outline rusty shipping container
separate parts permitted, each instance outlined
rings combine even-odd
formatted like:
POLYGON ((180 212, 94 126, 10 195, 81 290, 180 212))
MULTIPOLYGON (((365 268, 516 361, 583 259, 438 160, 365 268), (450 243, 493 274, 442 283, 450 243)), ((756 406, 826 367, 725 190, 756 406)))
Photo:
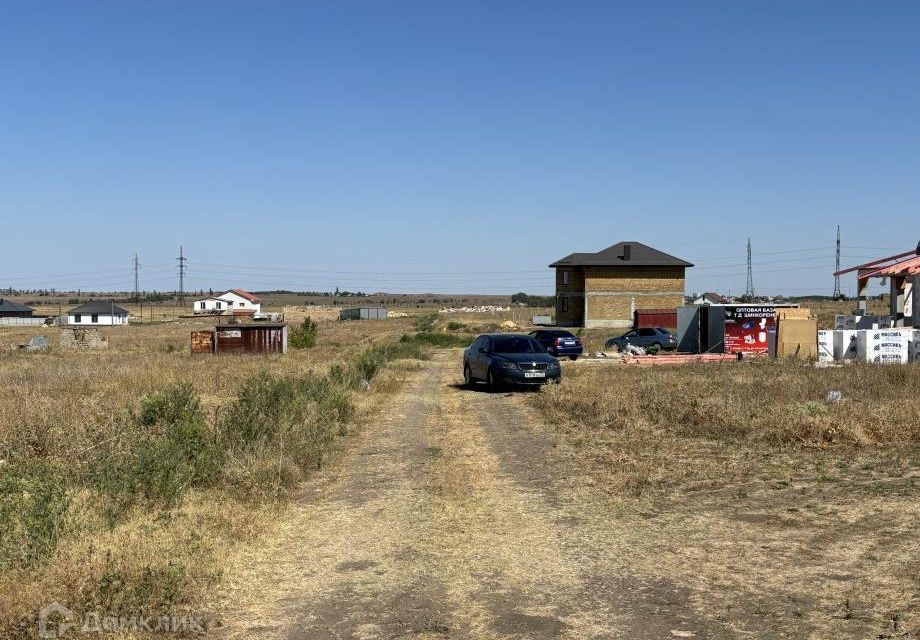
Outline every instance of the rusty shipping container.
POLYGON ((288 345, 288 333, 286 324, 276 323, 260 323, 258 324, 240 324, 218 325, 215 328, 214 352, 219 354, 223 353, 240 354, 286 353, 288 345))
POLYGON ((212 353, 214 350, 214 331, 202 330, 204 331, 191 331, 191 353, 212 353))
POLYGON ((655 328, 676 329, 678 325, 677 318, 677 311, 675 307, 674 309, 643 309, 634 311, 634 328, 655 328))

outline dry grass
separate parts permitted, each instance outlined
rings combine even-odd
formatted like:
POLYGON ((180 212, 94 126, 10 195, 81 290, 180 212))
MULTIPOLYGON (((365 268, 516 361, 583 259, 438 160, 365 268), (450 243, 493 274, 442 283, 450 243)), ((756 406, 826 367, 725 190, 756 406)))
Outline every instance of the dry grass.
POLYGON ((781 632, 788 637, 897 637, 920 630, 920 554, 916 545, 916 528, 920 518, 920 404, 916 403, 920 366, 892 367, 868 366, 822 369, 800 364, 762 363, 743 365, 708 365, 647 368, 567 366, 565 382, 530 397, 584 471, 583 485, 594 494, 607 495, 625 515, 629 568, 676 580, 695 589, 699 608, 736 632, 768 638, 781 632), (842 390, 844 400, 837 404, 824 401, 827 390, 842 390))
MULTIPOLYGON (((0 525, 0 541, 14 551, 0 565, 0 636, 35 634, 34 617, 42 605, 58 600, 79 610, 130 611, 191 611, 221 578, 221 565, 237 543, 255 538, 280 503, 259 500, 243 486, 243 479, 259 476, 260 456, 274 450, 267 446, 232 456, 224 472, 241 490, 221 486, 181 487, 181 499, 173 505, 131 501, 117 514, 92 482, 94 462, 158 432, 145 433, 136 418, 141 399, 175 385, 187 384, 200 399, 207 425, 216 428, 244 382, 261 373, 280 380, 326 375, 333 367, 348 371, 376 345, 391 344, 413 329, 412 319, 340 323, 319 321, 318 347, 277 356, 192 356, 189 351, 189 332, 214 322, 194 320, 103 329, 111 347, 93 353, 58 349, 58 328, 0 327, 0 525), (48 335, 53 347, 45 353, 29 353, 9 348, 37 334, 48 335)), ((371 386, 375 395, 396 390, 392 376, 383 376, 371 386)), ((275 474, 283 462, 275 460, 266 472, 275 474)), ((280 442, 277 451, 288 451, 291 444, 280 442)), ((308 409, 295 415, 316 416, 308 409)))

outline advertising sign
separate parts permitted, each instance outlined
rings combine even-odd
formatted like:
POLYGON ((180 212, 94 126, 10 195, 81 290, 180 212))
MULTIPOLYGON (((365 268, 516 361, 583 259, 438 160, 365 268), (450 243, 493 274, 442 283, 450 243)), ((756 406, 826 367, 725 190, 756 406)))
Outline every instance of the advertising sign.
POLYGON ((776 333, 776 309, 772 306, 741 306, 735 307, 727 306, 725 310, 725 326, 724 349, 725 353, 766 353, 768 349, 768 333, 776 333))

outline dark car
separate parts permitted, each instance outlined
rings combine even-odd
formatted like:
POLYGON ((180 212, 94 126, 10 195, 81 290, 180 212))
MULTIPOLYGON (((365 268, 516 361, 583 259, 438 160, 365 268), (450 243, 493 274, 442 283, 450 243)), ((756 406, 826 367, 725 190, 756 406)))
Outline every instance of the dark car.
POLYGON ((583 353, 583 346, 581 340, 569 331, 558 329, 542 329, 533 331, 529 335, 533 337, 552 355, 557 357, 562 356, 567 356, 573 360, 583 353))
POLYGON ((641 328, 639 329, 634 329, 618 337, 609 339, 605 344, 605 348, 609 349, 613 347, 623 350, 627 344, 629 344, 647 349, 672 350, 677 348, 677 338, 667 330, 660 328, 641 328))
POLYGON ((465 384, 469 386, 478 381, 485 381, 491 388, 504 383, 522 385, 538 385, 547 382, 558 382, 561 378, 561 368, 558 360, 547 352, 540 343, 531 336, 519 334, 488 334, 479 336, 463 353, 463 371, 465 384))

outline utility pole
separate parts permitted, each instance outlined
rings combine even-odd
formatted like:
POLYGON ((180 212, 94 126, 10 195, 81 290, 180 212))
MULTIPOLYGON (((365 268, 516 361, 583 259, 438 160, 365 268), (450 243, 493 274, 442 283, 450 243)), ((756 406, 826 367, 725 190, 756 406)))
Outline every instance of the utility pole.
POLYGON ((134 280, 134 288, 133 295, 135 299, 139 298, 139 269, 140 267, 137 254, 135 253, 133 262, 134 280))
POLYGON ((178 258, 179 289, 177 293, 177 299, 180 304, 184 304, 184 279, 187 259, 184 255, 183 246, 180 244, 180 254, 178 258))
POLYGON ((752 270, 752 251, 750 238, 748 238, 747 245, 747 280, 745 296, 753 299, 755 294, 754 292, 752 270))
POLYGON ((841 269, 841 244, 840 225, 837 226, 836 249, 836 257, 835 280, 833 298, 834 302, 842 299, 840 284, 840 275, 837 275, 841 269))

